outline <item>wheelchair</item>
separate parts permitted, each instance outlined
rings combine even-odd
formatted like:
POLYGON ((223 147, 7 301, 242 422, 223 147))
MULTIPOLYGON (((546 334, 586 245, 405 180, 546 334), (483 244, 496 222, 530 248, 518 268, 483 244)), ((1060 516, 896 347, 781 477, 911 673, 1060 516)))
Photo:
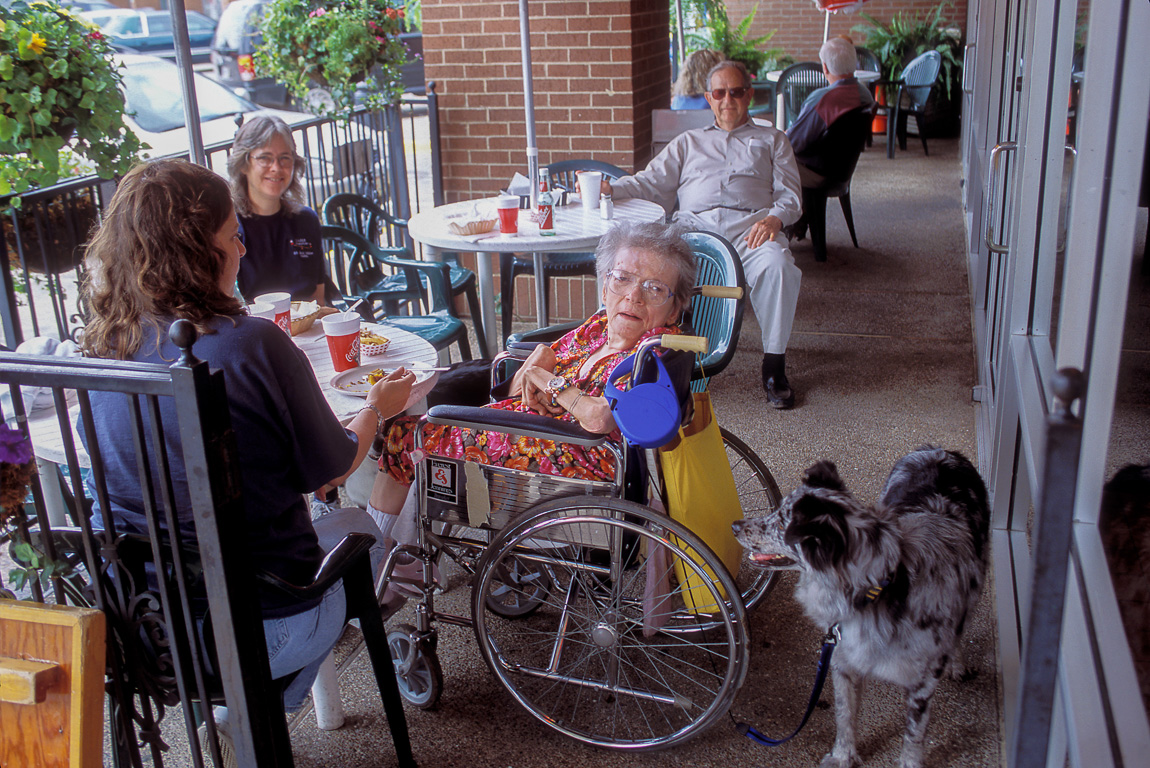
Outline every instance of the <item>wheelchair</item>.
MULTIPOLYGON (((615 476, 609 481, 572 478, 422 454, 422 430, 416 430, 416 543, 399 545, 389 556, 377 585, 382 590, 401 554, 423 561, 415 625, 394 625, 388 636, 402 697, 419 708, 434 709, 443 690, 443 670, 436 653, 438 623, 472 627, 483 659, 504 689, 539 722, 585 744, 632 751, 663 749, 682 743, 713 725, 727 713, 748 671, 747 611, 762 602, 773 586, 775 573, 750 564, 745 556, 734 575, 700 538, 665 513, 647 505, 648 489, 661 487, 654 452, 624 440, 618 446, 575 425, 546 417, 482 408, 440 405, 428 410, 428 422, 582 446, 607 448, 615 458, 615 476), (436 611, 434 568, 444 555, 471 574, 470 617, 436 611), (665 569, 674 575, 669 586, 659 578, 665 569)), ((740 439, 722 431, 745 517, 766 514, 779 505, 779 491, 767 467, 740 439)), ((642 358, 654 348, 681 349, 706 345, 708 338, 669 335, 644 342, 636 353, 635 380, 641 380, 642 358)), ((690 404, 690 380, 703 381, 693 355, 679 354, 689 362, 675 384, 681 404, 690 404)), ((696 299, 738 300, 742 293, 703 285, 696 299)))

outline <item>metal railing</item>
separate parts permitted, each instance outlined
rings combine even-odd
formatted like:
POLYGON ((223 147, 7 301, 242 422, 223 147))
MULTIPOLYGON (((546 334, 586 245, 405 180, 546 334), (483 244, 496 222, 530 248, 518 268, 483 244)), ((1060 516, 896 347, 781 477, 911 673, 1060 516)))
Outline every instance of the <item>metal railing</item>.
MULTIPOLYGON (((407 93, 398 104, 379 110, 361 109, 346 124, 317 116, 292 125, 298 151, 309 161, 304 186, 307 204, 318 211, 326 197, 341 192, 355 192, 369 197, 403 220, 422 207, 430 207, 443 198, 438 139, 438 100, 433 82, 424 95, 407 93)), ((23 195, 21 212, 2 215, 8 269, 0 269, 2 344, 12 348, 32 336, 48 335, 73 339, 85 323, 86 309, 81 305, 79 287, 83 278, 83 244, 98 223, 115 189, 115 182, 88 176, 23 195)), ((224 176, 231 140, 205 146, 208 166, 224 176)), ((407 237, 405 232, 393 233, 393 237, 407 237)))

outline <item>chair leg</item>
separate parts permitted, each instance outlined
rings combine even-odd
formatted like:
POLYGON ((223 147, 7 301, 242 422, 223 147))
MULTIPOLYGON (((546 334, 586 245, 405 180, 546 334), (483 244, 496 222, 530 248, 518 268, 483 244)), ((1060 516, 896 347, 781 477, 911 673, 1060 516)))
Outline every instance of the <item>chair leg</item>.
POLYGON ((918 129, 920 139, 923 147, 924 155, 927 156, 929 155, 926 139, 919 120, 919 116, 916 113, 916 125, 918 129))
POLYGON ((899 149, 903 151, 907 149, 907 130, 908 113, 904 112, 900 112, 896 127, 899 149))
POLYGON ((482 354, 486 356, 487 345, 486 330, 483 326, 483 318, 477 292, 476 285, 473 283, 465 289, 465 294, 468 306, 468 311, 471 316, 475 330, 477 341, 482 354))
POLYGON ((826 240, 826 195, 819 191, 812 190, 809 196, 810 203, 809 207, 804 200, 804 213, 806 217, 816 262, 823 262, 827 261, 826 240))
POLYGON ((887 131, 886 135, 887 147, 887 153, 888 159, 893 159, 894 155, 895 125, 898 118, 897 102, 888 109, 887 120, 887 131))
POLYGON ((416 764, 413 754, 402 699, 400 695, 393 662, 388 647, 385 628, 376 599, 370 565, 367 557, 363 557, 358 565, 353 567, 357 572, 344 579, 345 589, 349 610, 359 618, 363 635, 388 722, 396 752, 398 765, 407 768, 415 768, 416 764))
POLYGON ((855 248, 859 247, 855 231, 849 191, 839 196, 839 200, 845 220, 855 248))

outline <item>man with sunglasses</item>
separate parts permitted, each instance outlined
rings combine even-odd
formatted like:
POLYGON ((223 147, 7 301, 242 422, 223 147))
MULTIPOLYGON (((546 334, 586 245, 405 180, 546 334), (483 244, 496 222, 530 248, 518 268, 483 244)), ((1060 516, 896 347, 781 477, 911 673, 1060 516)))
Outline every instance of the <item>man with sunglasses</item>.
POLYGON ((791 146, 784 132, 750 121, 751 77, 741 62, 723 61, 710 70, 706 98, 716 118, 712 126, 680 133, 641 173, 603 184, 603 191, 619 199, 635 197, 657 202, 672 213, 672 220, 689 228, 716 232, 731 242, 739 252, 748 284, 751 303, 761 326, 763 351, 762 380, 770 405, 778 409, 792 408, 795 396, 785 373, 785 353, 794 318, 802 278, 781 229, 800 219, 801 201, 799 173, 791 146))

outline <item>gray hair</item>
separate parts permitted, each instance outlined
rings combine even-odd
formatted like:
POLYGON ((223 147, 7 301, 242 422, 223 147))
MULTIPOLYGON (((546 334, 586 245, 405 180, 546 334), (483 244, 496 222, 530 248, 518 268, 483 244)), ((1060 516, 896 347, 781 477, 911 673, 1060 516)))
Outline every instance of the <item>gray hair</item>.
POLYGON ((650 222, 642 223, 619 221, 602 237, 596 250, 596 271, 599 282, 603 283, 608 272, 614 268, 618 254, 624 249, 641 250, 657 254, 663 257, 665 266, 674 276, 669 282, 673 290, 676 314, 682 312, 689 304, 697 279, 698 266, 696 256, 683 237, 685 230, 682 226, 650 222))
POLYGON ((729 68, 734 69, 742 76, 743 87, 751 88, 753 79, 746 67, 742 62, 731 60, 725 60, 720 62, 710 69, 707 75, 707 89, 711 90, 711 81, 714 75, 720 71, 729 68))
POLYGON ((819 52, 819 57, 829 73, 836 76, 852 75, 857 67, 857 53, 853 44, 842 38, 831 38, 822 45, 819 52))
POLYGON ((286 210, 293 214, 299 211, 303 204, 304 196, 302 181, 307 161, 297 152, 291 128, 280 117, 269 114, 257 113, 246 120, 236 134, 227 164, 234 208, 239 215, 249 216, 253 213, 248 192, 246 172, 249 167, 251 154, 270 143, 275 136, 280 136, 291 148, 294 156, 292 180, 281 201, 286 210))

